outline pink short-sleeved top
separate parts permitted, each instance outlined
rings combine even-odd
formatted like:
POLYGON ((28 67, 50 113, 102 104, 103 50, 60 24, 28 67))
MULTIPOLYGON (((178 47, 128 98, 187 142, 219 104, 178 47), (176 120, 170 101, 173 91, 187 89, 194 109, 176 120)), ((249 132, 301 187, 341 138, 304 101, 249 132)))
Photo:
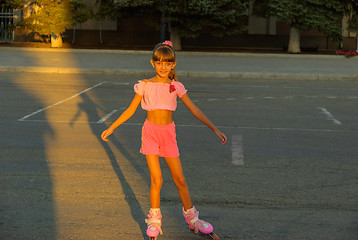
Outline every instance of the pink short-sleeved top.
POLYGON ((138 81, 138 83, 134 85, 134 92, 142 96, 141 105, 142 109, 147 110, 158 110, 156 109, 175 111, 177 107, 177 96, 182 97, 187 91, 182 83, 179 82, 172 79, 171 83, 164 83, 154 82, 142 80, 143 81, 138 81))

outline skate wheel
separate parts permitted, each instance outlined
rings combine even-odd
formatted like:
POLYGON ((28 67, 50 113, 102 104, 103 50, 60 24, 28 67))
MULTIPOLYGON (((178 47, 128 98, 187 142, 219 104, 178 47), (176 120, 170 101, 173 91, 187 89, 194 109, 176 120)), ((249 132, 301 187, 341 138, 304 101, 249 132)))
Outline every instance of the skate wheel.
POLYGON ((209 234, 212 239, 216 240, 220 240, 218 236, 214 233, 210 233, 212 234, 209 234))
POLYGON ((150 237, 150 240, 157 240, 157 238, 155 237, 150 237))

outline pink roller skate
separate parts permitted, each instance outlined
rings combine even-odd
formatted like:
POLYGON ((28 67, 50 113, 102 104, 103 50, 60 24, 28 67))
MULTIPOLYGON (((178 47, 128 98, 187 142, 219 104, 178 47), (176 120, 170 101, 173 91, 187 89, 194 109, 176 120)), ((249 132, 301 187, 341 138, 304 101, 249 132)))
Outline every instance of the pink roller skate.
POLYGON ((199 216, 199 212, 194 208, 196 207, 192 207, 192 208, 185 211, 183 207, 183 215, 189 227, 190 232, 192 232, 192 233, 206 238, 209 239, 219 240, 219 237, 214 233, 213 232, 213 228, 211 224, 199 219, 198 216, 199 216))
POLYGON ((146 232, 149 237, 150 240, 156 240, 160 232, 161 236, 163 233, 161 229, 162 221, 161 223, 162 216, 159 208, 155 208, 157 209, 150 209, 149 214, 147 215, 148 217, 149 218, 144 221, 146 222, 148 227, 146 232))

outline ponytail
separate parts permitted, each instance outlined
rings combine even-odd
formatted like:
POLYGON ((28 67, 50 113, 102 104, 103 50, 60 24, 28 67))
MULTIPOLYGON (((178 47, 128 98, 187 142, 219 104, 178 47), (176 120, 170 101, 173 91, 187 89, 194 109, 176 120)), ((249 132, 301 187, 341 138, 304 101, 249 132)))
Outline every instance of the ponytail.
POLYGON ((173 80, 178 81, 178 77, 175 69, 174 67, 169 74, 169 76, 168 76, 170 80, 173 80))

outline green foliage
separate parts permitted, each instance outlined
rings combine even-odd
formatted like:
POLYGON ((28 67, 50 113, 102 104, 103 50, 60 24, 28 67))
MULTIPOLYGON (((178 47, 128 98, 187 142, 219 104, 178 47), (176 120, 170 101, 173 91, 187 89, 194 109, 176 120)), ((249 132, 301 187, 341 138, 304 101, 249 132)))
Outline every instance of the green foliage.
POLYGON ((87 4, 83 1, 85 0, 70 0, 69 2, 70 4, 70 8, 74 22, 77 23, 82 23, 88 20, 91 16, 92 8, 91 10, 87 4))
POLYGON ((137 14, 154 15, 152 14, 158 15, 158 6, 156 6, 159 0, 96 0, 99 7, 97 13, 93 14, 96 19, 108 19, 115 20, 118 18, 122 18, 133 15, 137 14))
POLYGON ((105 19, 116 20, 117 18, 116 9, 116 5, 114 1, 112 0, 100 0, 102 1, 97 0, 98 10, 96 13, 93 13, 94 17, 99 20, 100 19, 105 19))
MULTIPOLYGON (((87 20, 89 16, 89 12, 83 0, 33 0, 28 7, 31 9, 31 14, 20 21, 17 25, 21 27, 27 28, 41 35, 49 35, 53 34, 57 35, 64 32, 68 28, 73 26, 79 22, 83 22, 87 20)), ((20 6, 18 7, 24 8, 24 5, 20 6)))
POLYGON ((351 31, 358 31, 358 11, 355 15, 351 16, 351 18, 349 20, 349 25, 348 29, 351 31))
POLYGON ((123 8, 135 8, 140 7, 151 6, 156 2, 153 0, 114 0, 114 3, 118 6, 116 7, 123 8))
POLYGON ((348 18, 348 22, 349 26, 348 25, 348 30, 353 31, 358 31, 358 1, 356 0, 344 0, 345 4, 344 5, 346 6, 345 10, 345 14, 348 18))
POLYGON ((328 37, 338 43, 342 41, 342 34, 341 23, 343 16, 352 13, 352 8, 354 13, 350 21, 351 28, 358 26, 357 14, 358 5, 358 1, 354 0, 307 0, 303 1, 299 0, 256 0, 254 4, 254 12, 256 15, 265 17, 272 16, 277 16, 278 20, 286 23, 297 28, 302 31, 313 30, 321 31, 328 37))
MULTIPOLYGON (((224 34, 235 34, 246 30, 247 26, 246 22, 248 15, 248 0, 222 0, 218 1, 212 0, 166 0, 166 8, 165 13, 166 17, 166 21, 171 27, 176 28, 181 36, 190 37, 195 37, 199 35, 199 31, 203 29, 207 29, 214 35, 222 36, 224 34)), ((106 17, 112 19, 125 17, 140 14, 150 17, 149 23, 152 23, 159 29, 162 12, 162 0, 114 0, 97 0, 100 5, 97 15, 102 19, 106 17)))
MULTIPOLYGON (((24 3, 24 1, 22 0, 5 0, 6 5, 9 6, 14 9, 18 9, 22 8, 22 7, 24 3)), ((3 2, 5 1, 0 1, 3 2)))
POLYGON ((168 10, 168 19, 170 22, 171 26, 177 28, 181 36, 190 37, 194 37, 198 36, 201 29, 208 29, 212 35, 219 36, 223 36, 224 34, 233 35, 246 30, 247 28, 246 20, 248 16, 248 1, 234 0, 223 0, 219 1, 209 0, 190 0, 188 1, 169 1, 167 6, 168 10))

